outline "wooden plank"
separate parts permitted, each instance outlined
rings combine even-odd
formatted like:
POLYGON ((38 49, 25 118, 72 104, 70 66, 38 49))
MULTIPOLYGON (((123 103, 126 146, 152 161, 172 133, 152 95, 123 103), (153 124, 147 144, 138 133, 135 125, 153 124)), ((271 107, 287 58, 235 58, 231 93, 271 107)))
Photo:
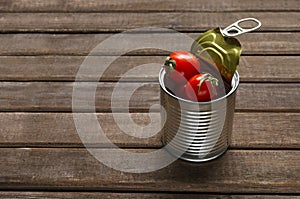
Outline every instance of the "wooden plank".
MULTIPOLYGON (((78 70, 85 58, 84 56, 0 56, 0 81, 32 81, 56 81, 60 80, 65 81, 74 81, 78 70)), ((240 62, 238 70, 242 82, 300 82, 300 69, 299 65, 300 61, 300 56, 242 56, 240 62)), ((164 63, 165 56, 122 56, 113 62, 102 75, 101 80, 106 81, 117 81, 121 78, 127 81, 158 81, 158 74, 162 64, 164 63), (144 65, 142 72, 135 67, 140 67, 144 65), (149 64, 154 63, 149 66, 144 64, 149 64)), ((98 81, 99 75, 95 73, 93 73, 87 76, 79 78, 83 81, 98 81)), ((104 67, 101 62, 97 61, 98 57, 89 57, 90 63, 98 66, 96 67, 104 67)), ((105 61, 108 58, 102 57, 105 61)))
POLYGON ((296 0, 283 1, 279 0, 273 0, 272 2, 268 2, 261 0, 216 0, 212 2, 208 0, 186 0, 184 4, 180 2, 172 0, 155 0, 151 1, 141 0, 125 0, 121 1, 115 0, 88 1, 80 0, 67 0, 63 1, 57 0, 48 1, 24 0, 13 0, 9 1, 0 1, 0 12, 99 12, 116 11, 114 12, 130 11, 139 12, 144 11, 163 12, 161 11, 174 12, 188 12, 195 11, 193 12, 226 11, 284 11, 299 10, 299 2, 296 0))
MULTIPOLYGON (((0 41, 1 46, 0 51, 0 55, 70 55, 92 55, 108 55, 123 54, 123 49, 115 49, 114 45, 111 49, 96 49, 92 52, 93 49, 104 40, 113 35, 114 34, 0 34, 0 41)), ((296 32, 290 33, 275 33, 253 33, 239 36, 239 40, 243 46, 243 55, 253 55, 261 54, 265 55, 269 54, 284 55, 300 54, 300 33, 296 32)), ((171 37, 178 40, 178 37, 172 37, 173 34, 169 33, 149 33, 147 34, 128 34, 128 38, 132 41, 143 41, 147 38, 154 37, 161 38, 161 41, 165 41, 171 37)), ((143 43, 141 45, 141 49, 129 52, 127 55, 166 55, 169 54, 165 51, 157 49, 144 49, 143 43)), ((174 41, 174 47, 181 49, 187 46, 185 44, 179 43, 174 41)), ((188 33, 187 35, 194 39, 195 39, 202 33, 188 33)))
MULTIPOLYGON (((300 164, 299 151, 255 150, 230 150, 223 156, 217 160, 201 164, 190 163, 183 161, 177 161, 167 167, 154 172, 143 174, 139 174, 127 173, 114 170, 105 166, 93 157, 84 149, 42 149, 22 148, 18 149, 6 148, 0 148, 0 182, 1 188, 6 190, 13 189, 36 190, 40 189, 55 190, 108 190, 113 191, 117 190, 136 191, 173 191, 178 192, 178 187, 186 192, 190 191, 197 192, 230 193, 262 193, 269 194, 284 193, 299 194, 300 178, 299 164, 300 164)), ((95 149, 111 158, 111 154, 114 150, 118 155, 118 149, 95 149)), ((138 152, 146 153, 153 150, 142 150, 135 149, 130 151, 134 153, 138 152)), ((115 158, 123 160, 122 154, 115 158)), ((157 161, 157 158, 150 159, 147 161, 157 161)), ((132 172, 132 167, 127 169, 132 172)), ((142 162, 136 162, 137 166, 142 162)), ((124 163, 131 160, 126 159, 124 163)))
POLYGON ((233 127, 232 142, 231 146, 234 148, 250 148, 254 147, 263 148, 271 148, 275 147, 281 148, 288 147, 294 148, 294 147, 299 149, 300 139, 300 131, 299 133, 300 125, 300 118, 298 113, 235 113, 233 127))
POLYGON ((259 30, 269 30, 286 31, 299 30, 299 24, 297 23, 300 19, 300 12, 240 12, 236 13, 232 12, 221 13, 217 12, 173 13, 122 13, 116 12, 118 13, 0 13, 0 28, 1 32, 86 32, 117 32, 135 28, 146 27, 152 26, 157 27, 171 28, 180 31, 203 31, 217 27, 225 27, 240 19, 252 16, 257 18, 261 21, 263 25, 259 30))
MULTIPOLYGON (((0 97, 1 101, 0 106, 0 111, 71 111, 72 101, 72 93, 74 83, 70 82, 0 82, 0 97)), ((299 84, 295 83, 285 84, 255 83, 241 83, 238 90, 236 104, 236 110, 243 110, 278 111, 299 111, 300 96, 296 94, 299 93, 299 84)), ((78 85, 83 95, 78 102, 83 104, 76 110, 81 111, 91 111, 93 102, 90 102, 87 96, 93 86, 98 88, 96 94, 95 102, 97 111, 110 111, 112 108, 117 111, 126 111, 128 108, 126 104, 128 102, 122 97, 114 99, 114 104, 111 108, 111 95, 117 83, 104 82, 100 83, 80 82, 78 85)), ((147 111, 149 107, 155 104, 159 104, 159 85, 156 83, 120 83, 118 87, 118 96, 124 96, 135 91, 131 96, 129 103, 129 109, 134 112, 141 111, 147 111)))
MULTIPOLYGON (((74 122, 73 117, 71 113, 0 113, 0 126, 2 127, 0 130, 0 146, 28 146, 57 147, 83 147, 82 143, 77 133, 74 122)), ((160 134, 158 134, 148 139, 142 139, 128 135, 121 130, 114 120, 112 114, 106 113, 97 114, 99 123, 109 139, 116 144, 123 147, 161 147, 160 134)), ((142 113, 135 113, 128 115, 131 116, 135 122, 140 125, 146 125, 150 122, 149 119, 148 114, 142 113)), ((122 117, 122 125, 132 129, 131 133, 139 134, 138 128, 128 123, 129 117, 124 113, 119 113, 118 116, 122 117)), ((106 142, 99 143, 95 142, 93 143, 89 143, 90 146, 97 147, 107 144, 106 142)), ((91 134, 96 135, 99 133, 95 129, 91 128, 89 130, 91 134)), ((157 112, 156 115, 156 121, 159 117, 157 112)), ((83 114, 88 116, 90 114, 83 113, 83 114)), ((82 113, 78 113, 79 116, 82 113)))
POLYGON ((181 199, 224 199, 257 199, 299 199, 299 196, 287 195, 236 195, 228 194, 224 195, 208 194, 198 194, 188 193, 184 194, 180 193, 128 193, 96 192, 24 192, 19 192, 13 191, 5 192, 0 192, 0 196, 2 199, 21 198, 27 198, 31 197, 36 198, 53 198, 57 199, 61 198, 66 199, 76 199, 87 198, 116 199, 128 199, 132 198, 145 199, 160 199, 164 198, 181 199))
MULTIPOLYGON (((72 113, 21 113, 0 113, 0 147, 83 147, 82 143, 77 133, 74 123, 72 113)), ((263 148, 300 149, 300 134, 298 130, 300 127, 300 113, 253 113, 249 112, 245 113, 235 112, 232 136, 231 148, 235 149, 238 148, 263 148)), ((148 113, 132 113, 128 115, 124 113, 117 113, 118 118, 123 118, 117 123, 115 122, 112 113, 97 113, 99 123, 105 134, 112 142, 121 147, 137 147, 144 148, 146 147, 157 148, 162 146, 161 139, 162 134, 159 132, 150 138, 142 139, 127 134, 118 126, 125 125, 127 129, 131 129, 128 133, 138 135, 141 131, 136 125, 146 126, 150 124, 150 119, 148 113), (129 118, 132 118, 135 124, 131 124, 129 118)), ((103 147, 108 143, 104 142, 95 141, 87 144, 88 146, 99 147, 103 147)), ((160 126, 160 117, 158 112, 152 115, 154 121, 153 125, 160 126)), ((91 127, 87 126, 86 127, 91 135, 97 135, 99 132, 91 127)), ((76 115, 88 115, 88 113, 76 113, 76 115)))

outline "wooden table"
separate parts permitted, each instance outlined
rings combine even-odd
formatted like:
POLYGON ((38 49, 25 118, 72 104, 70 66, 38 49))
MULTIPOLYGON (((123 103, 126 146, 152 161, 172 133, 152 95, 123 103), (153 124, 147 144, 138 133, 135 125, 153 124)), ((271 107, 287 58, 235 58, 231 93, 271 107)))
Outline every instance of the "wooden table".
MULTIPOLYGON (((199 1, 145 0, 107 0, 97 1, 71 0, 61 1, 12 0, 0 2, 0 81, 0 198, 7 198, 179 198, 300 198, 300 68, 300 2, 296 0, 236 0, 199 1), (178 160, 165 168, 154 172, 137 174, 118 171, 105 166, 91 155, 83 145, 77 133, 72 116, 72 90, 76 74, 85 57, 95 46, 108 37, 128 29, 153 26, 173 29, 195 38, 206 30, 219 26, 224 27, 243 17, 256 17, 264 23, 260 30, 238 37, 244 48, 239 68, 241 82, 238 90, 231 147, 225 155, 213 161, 199 164, 178 160)), ((112 91, 123 74, 130 69, 142 64, 153 63, 162 63, 168 52, 152 49, 145 49, 130 52, 112 64, 99 81, 96 96, 96 106, 97 116, 109 139, 119 146, 132 152, 147 152, 162 147, 160 133, 148 139, 141 139, 126 135, 118 128, 113 119, 110 100, 112 91)), ((147 111, 153 103, 159 103, 158 73, 160 66, 155 65, 131 76, 121 83, 129 90, 139 86, 130 101, 131 117, 140 125, 146 125, 150 122, 147 111)), ((99 78, 96 74, 82 79, 82 84, 94 82, 99 78)), ((117 114, 127 122, 122 108, 116 105, 117 114)), ((79 114, 90 114, 86 110, 78 110, 79 114)), ((98 150, 112 150, 100 146, 98 150)), ((154 116, 159 117, 158 109, 154 116)))

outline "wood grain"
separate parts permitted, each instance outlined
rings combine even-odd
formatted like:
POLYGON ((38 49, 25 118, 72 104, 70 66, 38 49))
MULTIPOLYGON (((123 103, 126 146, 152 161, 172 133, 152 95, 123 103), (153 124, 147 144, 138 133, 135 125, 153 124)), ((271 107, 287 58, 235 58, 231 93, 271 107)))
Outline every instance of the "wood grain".
POLYGON ((63 1, 57 0, 48 1, 36 0, 13 0, 9 1, 0 1, 0 12, 129 12, 127 11, 135 12, 143 12, 147 11, 160 12, 164 11, 171 12, 207 12, 218 11, 220 12, 235 11, 294 11, 299 10, 299 2, 296 0, 274 0, 270 2, 267 2, 263 0, 216 0, 213 2, 209 0, 187 0, 183 3, 179 1, 169 0, 152 0, 151 2, 146 0, 125 0, 121 1, 115 0, 103 0, 99 1, 93 0, 88 1, 80 0, 67 0, 63 1))
MULTIPOLYGON (((223 156, 217 160, 201 164, 195 164, 182 161, 177 161, 165 168, 154 172, 143 174, 138 174, 126 173, 114 170, 105 166, 99 162, 84 149, 40 149, 22 148, 18 149, 2 148, 0 151, 0 184, 2 189, 13 189, 36 190, 40 189, 55 190, 101 190, 120 191, 124 190, 131 191, 137 190, 142 191, 179 191, 178 187, 186 192, 243 193, 263 193, 267 194, 286 193, 299 194, 300 178, 299 166, 300 162, 299 158, 300 152, 287 150, 283 151, 265 150, 230 150, 223 156)), ((125 166, 130 159, 126 159, 118 154, 118 149, 94 149, 111 159, 111 153, 116 153, 119 160, 124 160, 125 166)), ((132 152, 151 152, 148 150, 129 150, 132 152)), ((148 159, 149 162, 154 161, 162 157, 153 157, 153 159, 148 159)), ((133 171, 133 168, 128 167, 126 171, 133 171)), ((136 162, 138 166, 142 162, 136 162)))
MULTIPOLYGON (((0 82, 0 97, 1 101, 0 106, 0 111, 72 111, 72 94, 74 83, 68 82, 0 82)), ((75 111, 89 111, 93 110, 93 102, 88 97, 91 92, 92 87, 97 87, 95 102, 97 111, 109 111, 113 109, 116 111, 126 111, 128 101, 123 97, 130 94, 129 107, 130 111, 147 111, 152 106, 159 103, 159 85, 156 83, 120 83, 116 88, 116 83, 104 82, 99 83, 83 82, 77 82, 80 98, 77 98, 79 105, 75 111), (111 106, 111 95, 114 89, 119 89, 115 92, 115 96, 121 96, 113 99, 115 105, 111 106)), ((300 96, 295 94, 299 92, 299 84, 295 83, 285 84, 255 83, 241 83, 238 89, 236 104, 236 110, 269 111, 299 111, 300 96)))
POLYGON ((217 199, 215 198, 222 199, 299 199, 299 196, 287 195, 235 195, 229 194, 225 195, 207 194, 199 194, 185 193, 187 194, 179 193, 126 193, 114 192, 116 193, 110 192, 74 192, 22 192, 11 191, 7 192, 0 192, 0 196, 2 199, 21 198, 53 198, 57 199, 61 198, 66 199, 76 199, 87 198, 116 199, 129 199, 133 198, 144 199, 161 199, 165 198, 170 199, 217 199))
MULTIPOLYGON (((72 113, 0 113, 0 147, 83 147, 82 143, 77 133, 73 119, 72 113)), ((232 136, 231 148, 235 149, 242 148, 248 148, 253 149, 258 148, 300 149, 300 133, 296 130, 300 128, 300 113, 249 113, 251 112, 243 113, 235 112, 232 136)), ((162 146, 161 139, 162 134, 159 132, 150 138, 144 139, 129 135, 141 135, 141 128, 150 124, 150 118, 148 113, 132 113, 128 115, 124 113, 117 113, 118 118, 123 118, 116 123, 111 113, 98 113, 97 116, 100 126, 105 134, 112 142, 121 147, 157 148, 162 146), (125 130, 117 124, 125 125, 130 131, 125 130), (135 123, 130 123, 130 117, 135 123)), ((86 143, 87 146, 96 147, 104 147, 108 144, 104 141, 100 142, 96 142, 86 143)), ((159 113, 152 114, 153 120, 153 125, 160 126, 160 118, 159 113)), ((86 126, 91 136, 99 134, 99 132, 91 127, 86 126)), ((81 115, 88 115, 88 113, 76 113, 76 116, 81 115)), ((151 131, 155 132, 155 128, 151 131)))
MULTIPOLYGON (((103 41, 114 34, 0 34, 0 41, 1 46, 0 51, 0 55, 81 55, 119 55, 123 55, 123 50, 118 48, 113 45, 108 49, 93 49, 103 41)), ((300 54, 300 33, 295 32, 291 33, 280 33, 253 33, 245 35, 241 35, 239 39, 243 47, 243 55, 256 55, 258 54, 265 55, 269 54, 274 55, 296 55, 300 54)), ((125 38, 131 41, 143 41, 150 38, 150 39, 154 37, 161 38, 161 41, 170 41, 174 40, 174 48, 183 49, 188 44, 183 44, 177 41, 178 37, 171 37, 175 34, 167 33, 155 33, 142 34, 127 34, 128 38, 125 38)), ((169 52, 157 49, 143 49, 143 44, 141 44, 141 49, 128 52, 127 55, 167 55, 169 52)), ((188 33, 187 35, 194 39, 195 39, 202 33, 188 33)))
POLYGON ((130 29, 153 26, 156 27, 161 27, 174 29, 178 31, 203 31, 217 27, 225 27, 241 18, 254 17, 260 20, 263 25, 260 30, 267 30, 286 31, 299 30, 298 22, 300 18, 300 12, 289 12, 288 14, 285 12, 240 12, 236 13, 232 12, 220 13, 221 12, 212 13, 214 12, 176 13, 121 13, 116 13, 0 13, 0 26, 1 32, 84 32, 118 32, 130 29))
MULTIPOLYGON (((0 0, 0 188, 0 198, 143 198, 172 198, 176 199, 221 198, 245 199, 258 198, 277 199, 300 198, 300 133, 300 89, 300 56, 300 0, 188 0, 184 2, 173 0, 88 0, 50 0, 0 0), (179 160, 160 170, 144 174, 138 174, 121 172, 108 167, 97 160, 84 147, 77 133, 72 114, 72 91, 77 71, 88 54, 92 55, 89 63, 98 67, 104 67, 109 56, 120 53, 130 42, 118 48, 115 42, 102 51, 90 52, 98 44, 122 31, 136 28, 154 26, 180 31, 194 39, 208 29, 216 27, 225 27, 238 19, 245 17, 255 17, 262 21, 262 27, 257 31, 238 37, 243 47, 243 55, 240 61, 239 72, 241 76, 241 83, 238 90, 231 146, 225 154, 214 161, 201 164, 195 164, 179 160)), ((154 108, 150 119, 148 109, 159 102, 158 72, 168 51, 150 48, 140 48, 129 52, 124 56, 119 58, 107 69, 98 83, 99 74, 94 71, 81 76, 79 85, 84 92, 79 101, 81 103, 75 115, 89 115, 94 104, 86 98, 93 84, 97 84, 96 101, 97 119, 109 139, 125 150, 136 153, 151 152, 162 147, 159 133, 147 139, 137 138, 144 132, 137 125, 144 127, 153 121, 160 123, 158 107, 154 108), (125 81, 120 83, 121 89, 113 106, 111 102, 111 94, 120 78, 125 81), (115 109, 120 123, 129 129, 131 136, 126 134, 116 123, 111 112, 111 108, 115 109), (131 113, 127 115, 124 95, 131 92, 135 87, 139 87, 130 98, 129 104, 131 113), (149 64, 137 70, 127 74, 130 69, 143 64, 149 64), (134 121, 135 125, 129 122, 129 117, 134 121)), ((135 171, 130 165, 130 158, 123 157, 117 149, 107 148, 107 142, 95 140, 87 145, 102 154, 115 164, 121 159, 121 164, 129 171, 135 171)), ((139 42, 157 36, 159 43, 168 42, 180 50, 187 44, 175 38, 170 42, 171 33, 152 32, 146 33, 128 33, 129 37, 123 41, 139 42)), ((150 166, 166 157, 166 153, 161 157, 148 158, 142 157, 133 164, 145 167, 144 162, 151 161, 150 166)), ((95 128, 85 123, 91 136, 98 134, 95 128)))
MULTIPOLYGON (((74 81, 78 70, 85 58, 84 56, 0 56, 0 80, 3 81, 60 81, 74 81)), ((300 56, 242 56, 240 60, 238 71, 242 82, 300 82, 300 56)), ((106 70, 102 75, 101 81, 117 81, 121 79, 128 81, 157 81, 160 68, 164 61, 165 56, 122 56, 114 61, 106 70), (143 69, 141 73, 140 67, 143 69), (143 65, 145 64, 152 64, 150 65, 143 65)), ((90 57, 90 64, 99 67, 104 67, 104 64, 108 58, 103 57, 99 58, 95 57, 94 59, 90 57), (104 59, 103 62, 97 61, 97 59, 104 59)), ((78 78, 83 81, 98 81, 99 77, 98 73, 93 73, 87 76, 82 76, 78 78)))

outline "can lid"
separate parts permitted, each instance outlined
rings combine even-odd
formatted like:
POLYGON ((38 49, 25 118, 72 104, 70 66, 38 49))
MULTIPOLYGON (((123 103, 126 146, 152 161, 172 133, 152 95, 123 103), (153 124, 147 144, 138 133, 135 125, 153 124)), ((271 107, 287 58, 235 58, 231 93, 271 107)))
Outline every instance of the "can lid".
POLYGON ((239 60, 240 56, 242 50, 240 42, 235 38, 231 37, 224 37, 221 32, 219 27, 206 32, 199 36, 193 44, 191 50, 192 53, 206 61, 217 68, 220 73, 229 84, 239 64, 239 60))
POLYGON ((230 83, 236 71, 239 64, 239 60, 242 50, 240 42, 234 37, 238 35, 252 31, 259 28, 261 26, 261 22, 254 18, 245 18, 240 20, 239 20, 225 28, 224 29, 218 28, 213 29, 206 32, 199 36, 193 44, 191 48, 191 52, 209 62, 217 68, 222 76, 225 78, 228 83, 230 83), (240 23, 253 20, 256 24, 256 26, 249 28, 244 28, 240 26, 240 23))

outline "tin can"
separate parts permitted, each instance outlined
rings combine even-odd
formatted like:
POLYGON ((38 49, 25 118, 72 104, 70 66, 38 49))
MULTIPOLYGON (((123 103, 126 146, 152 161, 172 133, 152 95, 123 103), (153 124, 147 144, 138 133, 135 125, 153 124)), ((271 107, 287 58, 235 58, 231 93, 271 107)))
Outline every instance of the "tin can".
POLYGON ((166 148, 169 152, 177 157, 188 161, 197 162, 202 162, 211 160, 223 154, 230 145, 234 114, 236 93, 239 83, 239 75, 236 69, 238 65, 242 49, 238 40, 233 37, 258 29, 261 25, 260 21, 254 18, 246 18, 237 21, 224 29, 216 28, 208 31, 199 36, 193 44, 190 51, 197 56, 200 60, 203 72, 203 66, 207 65, 207 71, 217 69, 218 73, 214 74, 215 77, 220 76, 223 81, 218 81, 223 83, 222 90, 225 91, 219 98, 206 102, 199 102, 191 101, 177 97, 165 86, 166 72, 162 68, 159 74, 159 79, 161 94, 160 94, 162 109, 161 113, 163 124, 162 130, 163 136, 162 140, 166 148), (239 25, 245 22, 255 22, 256 26, 249 28, 244 28, 239 25))
POLYGON ((231 138, 235 105, 236 92, 239 84, 239 73, 236 71, 231 81, 231 88, 225 96, 208 102, 195 102, 180 98, 176 96, 166 88, 164 80, 166 75, 165 70, 161 69, 159 74, 160 92, 161 106, 163 107, 161 113, 162 121, 162 140, 165 147, 170 153, 181 159, 194 162, 202 162, 214 159, 223 154, 229 146, 231 138))

